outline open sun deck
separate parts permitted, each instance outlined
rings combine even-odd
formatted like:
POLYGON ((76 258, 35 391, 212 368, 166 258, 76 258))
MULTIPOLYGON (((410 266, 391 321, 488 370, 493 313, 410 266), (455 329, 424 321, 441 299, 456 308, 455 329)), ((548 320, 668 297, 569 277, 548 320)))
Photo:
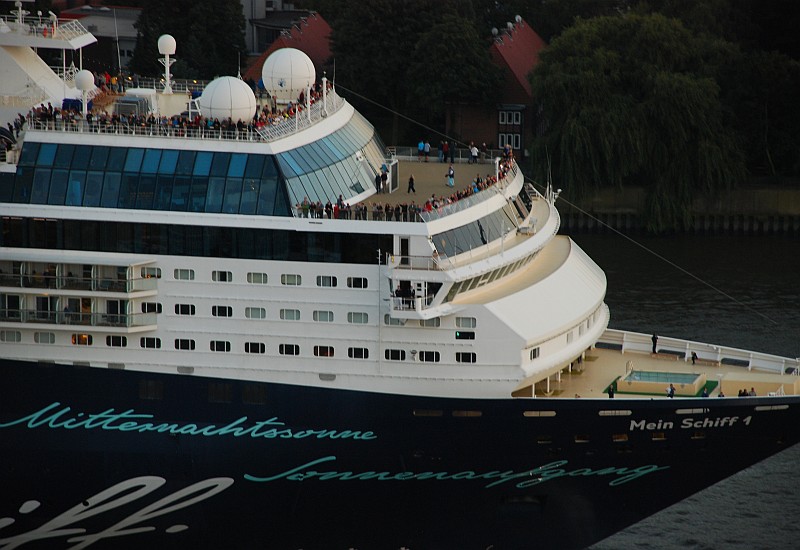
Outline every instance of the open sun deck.
MULTIPOLYGON (((536 397, 585 398, 608 398, 608 388, 613 385, 617 398, 632 398, 655 399, 668 398, 666 389, 671 382, 676 388, 675 397, 700 397, 704 388, 708 391, 710 398, 725 397, 736 398, 740 390, 755 391, 756 396, 785 395, 800 395, 800 379, 797 360, 783 360, 772 356, 754 357, 747 360, 736 357, 738 350, 717 349, 722 356, 721 360, 697 360, 692 364, 690 351, 683 358, 676 353, 650 353, 648 349, 623 351, 614 345, 604 346, 602 339, 600 345, 587 351, 584 357, 557 375, 535 383, 536 397)), ((643 345, 648 336, 624 332, 626 338, 632 336, 641 340, 643 345)), ((674 340, 685 348, 691 350, 691 342, 674 340)), ((624 334, 611 330, 603 337, 624 334)))

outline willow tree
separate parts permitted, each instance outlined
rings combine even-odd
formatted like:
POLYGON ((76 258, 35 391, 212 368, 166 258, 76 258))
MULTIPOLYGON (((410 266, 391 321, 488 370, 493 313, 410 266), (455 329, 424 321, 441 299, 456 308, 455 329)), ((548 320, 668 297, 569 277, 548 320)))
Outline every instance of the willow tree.
POLYGON ((711 195, 740 181, 745 173, 743 156, 734 134, 725 124, 716 73, 732 46, 721 40, 693 35, 677 20, 658 15, 628 15, 577 21, 548 47, 531 79, 534 95, 541 103, 547 130, 534 142, 534 157, 541 176, 547 168, 547 158, 552 159, 552 172, 558 186, 577 199, 604 186, 641 185, 647 190, 646 206, 649 230, 660 231, 691 226, 691 202, 699 195, 711 195))

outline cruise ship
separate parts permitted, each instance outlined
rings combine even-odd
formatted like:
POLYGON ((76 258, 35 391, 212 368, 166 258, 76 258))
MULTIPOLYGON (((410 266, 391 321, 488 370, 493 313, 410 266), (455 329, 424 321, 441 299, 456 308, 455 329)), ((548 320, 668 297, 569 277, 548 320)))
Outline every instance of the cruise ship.
POLYGON ((266 110, 240 78, 223 77, 204 86, 196 99, 170 79, 171 36, 159 39, 167 75, 152 87, 104 94, 81 67, 56 74, 36 56, 35 47, 78 51, 95 39, 76 21, 29 19, 21 13, 0 20, 0 93, 6 149, 0 168, 0 548, 192 548, 370 550, 583 548, 800 441, 800 379, 797 359, 660 336, 610 329, 605 274, 568 236, 559 235, 558 190, 532 184, 509 155, 483 160, 486 182, 446 188, 440 176, 431 198, 409 207, 403 182, 424 165, 387 148, 373 127, 298 50, 278 50, 265 63, 263 77, 288 93, 266 110))

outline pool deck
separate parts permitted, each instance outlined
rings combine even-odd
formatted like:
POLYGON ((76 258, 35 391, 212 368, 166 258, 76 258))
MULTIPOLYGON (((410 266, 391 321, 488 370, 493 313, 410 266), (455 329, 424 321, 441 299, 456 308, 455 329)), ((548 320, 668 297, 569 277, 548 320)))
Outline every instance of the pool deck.
MULTIPOLYGON (((739 390, 755 388, 757 395, 763 396, 782 388, 786 394, 794 394, 796 383, 800 380, 797 376, 786 374, 773 374, 749 370, 745 367, 726 365, 696 364, 665 354, 638 353, 629 351, 623 354, 619 351, 599 348, 594 348, 587 351, 584 360, 580 363, 574 363, 571 372, 563 370, 558 381, 556 376, 550 376, 549 389, 546 379, 536 383, 536 397, 556 397, 607 398, 607 388, 614 381, 625 376, 628 370, 677 373, 705 373, 709 382, 721 382, 710 392, 710 397, 718 397, 721 389, 726 397, 737 397, 739 390)), ((622 386, 616 394, 616 398, 667 398, 665 382, 663 394, 634 394, 624 393, 622 386)), ((676 398, 690 396, 681 394, 679 389, 676 398)))

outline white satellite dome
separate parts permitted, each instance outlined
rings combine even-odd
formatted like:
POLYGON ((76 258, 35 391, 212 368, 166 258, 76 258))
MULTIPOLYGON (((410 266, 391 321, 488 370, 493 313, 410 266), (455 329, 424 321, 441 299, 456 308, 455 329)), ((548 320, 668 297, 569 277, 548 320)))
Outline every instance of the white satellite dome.
POLYGON ((89 91, 94 88, 94 76, 92 72, 84 69, 77 72, 74 79, 75 84, 77 89, 81 91, 89 91))
POLYGON ((236 77, 224 76, 214 80, 207 85, 198 100, 198 105, 203 116, 213 119, 226 119, 230 117, 234 122, 241 120, 247 122, 253 117, 256 111, 256 101, 254 93, 248 84, 236 77))
POLYGON ((265 89, 274 97, 280 101, 295 101, 301 92, 314 84, 316 76, 314 65, 310 58, 303 52, 294 48, 282 48, 274 52, 266 59, 262 68, 262 79, 265 89))

